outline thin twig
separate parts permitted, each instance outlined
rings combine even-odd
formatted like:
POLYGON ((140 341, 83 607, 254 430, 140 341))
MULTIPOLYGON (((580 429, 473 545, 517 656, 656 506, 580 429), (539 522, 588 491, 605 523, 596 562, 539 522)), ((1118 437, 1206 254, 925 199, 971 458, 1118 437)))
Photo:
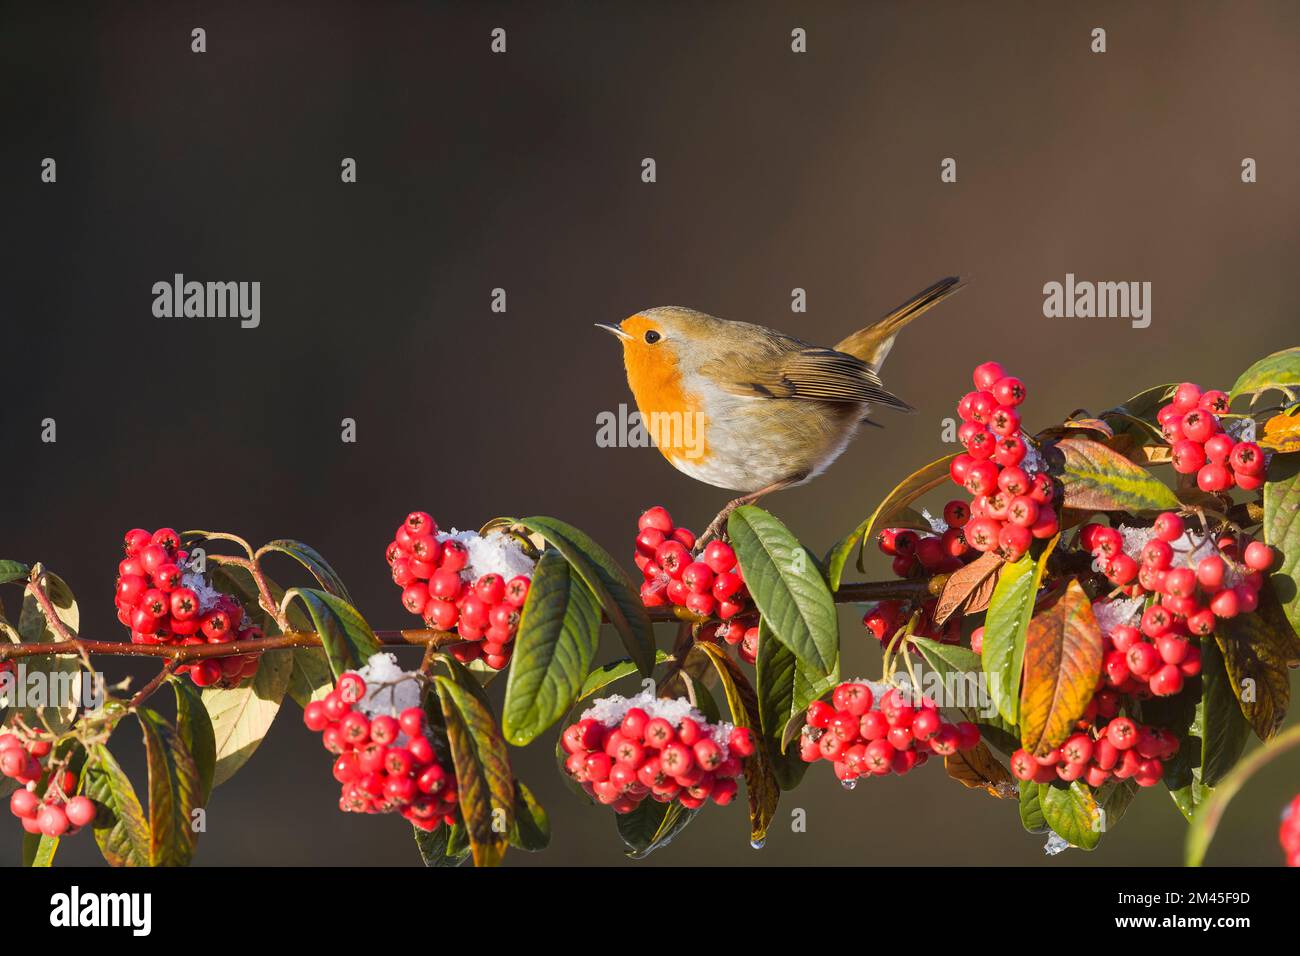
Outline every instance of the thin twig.
POLYGON ((166 662, 157 675, 138 692, 133 696, 129 704, 129 708, 134 709, 138 707, 160 687, 168 677, 175 673, 181 662, 174 659, 166 662))
MULTIPOLYGON (((279 649, 322 646, 319 636, 316 632, 290 632, 260 639, 213 644, 169 646, 78 639, 63 627, 61 641, 41 644, 0 644, 0 661, 38 655, 65 654, 93 654, 109 656, 131 656, 164 658, 178 665, 200 660, 215 659, 279 649)), ((834 596, 836 603, 847 604, 886 600, 922 599, 939 595, 947 576, 940 575, 927 579, 912 579, 844 584, 834 596)), ((386 647, 415 646, 442 648, 464 642, 457 633, 428 629, 376 631, 375 638, 386 647)), ((673 608, 649 608, 650 621, 657 623, 681 623, 673 608)))

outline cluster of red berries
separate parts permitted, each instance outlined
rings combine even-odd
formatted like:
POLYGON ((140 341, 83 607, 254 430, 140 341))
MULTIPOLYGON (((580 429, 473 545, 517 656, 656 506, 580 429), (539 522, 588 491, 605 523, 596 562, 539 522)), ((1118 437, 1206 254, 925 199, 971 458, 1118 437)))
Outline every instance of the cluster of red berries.
POLYGON ((742 759, 753 753, 756 745, 748 728, 733 727, 723 741, 719 728, 685 715, 675 721, 652 715, 642 707, 630 707, 619 720, 609 725, 589 715, 564 730, 561 741, 568 756, 564 764, 568 773, 592 797, 621 814, 630 812, 647 797, 664 804, 675 800, 688 809, 697 809, 710 799, 717 805, 728 805, 739 791, 735 778, 743 771, 742 759))
POLYGON ((339 808, 345 812, 384 813, 396 811, 420 829, 433 830, 441 823, 454 824, 457 800, 456 777, 441 764, 425 731, 425 716, 420 707, 405 708, 398 715, 380 714, 369 716, 353 707, 366 696, 366 684, 358 674, 349 672, 340 676, 334 689, 323 700, 310 702, 304 710, 304 722, 311 731, 321 732, 324 748, 337 756, 333 768, 334 777, 342 786, 339 808))
POLYGON ((1037 757, 1022 749, 1016 750, 1011 756, 1010 764, 1013 775, 1023 781, 1047 783, 1058 779, 1067 782, 1081 779, 1091 787, 1097 788, 1112 778, 1121 779, 1132 778, 1139 786, 1150 787, 1160 782, 1164 771, 1163 761, 1175 755, 1181 746, 1178 738, 1167 730, 1139 724, 1127 716, 1111 716, 1103 726, 1092 729, 1093 720, 1086 716, 1082 723, 1088 728, 1074 734, 1045 757, 1037 757))
POLYGON ((25 743, 15 734, 2 734, 0 738, 0 772, 23 785, 12 794, 10 801, 11 812, 20 819, 25 832, 56 838, 72 834, 93 821, 96 815, 96 805, 85 796, 66 796, 76 791, 77 777, 69 771, 62 771, 59 781, 49 780, 43 798, 35 793, 46 774, 40 761, 50 755, 52 748, 51 741, 38 739, 25 743))
POLYGON ((466 643, 451 647, 452 654, 464 664, 480 658, 491 668, 498 671, 508 664, 531 578, 521 574, 506 581, 501 574, 487 573, 470 583, 461 574, 469 564, 469 552, 463 543, 448 536, 439 542, 437 524, 427 512, 416 511, 407 515, 385 553, 395 583, 402 589, 401 600, 405 609, 423 620, 429 627, 442 631, 455 630, 466 643))
POLYGON ((697 558, 691 554, 697 538, 688 528, 674 526, 670 513, 661 506, 654 506, 639 517, 634 560, 645 579, 639 591, 646 607, 673 605, 685 608, 701 619, 715 617, 726 622, 744 613, 749 606, 749 598, 735 552, 728 544, 720 540, 711 541, 697 558))
POLYGON ((966 545, 980 552, 994 552, 1012 562, 1024 554, 1035 538, 1051 538, 1058 531, 1058 520, 1053 504, 1055 493, 1051 479, 1043 472, 1031 473, 1022 465, 1030 449, 1021 434, 1019 413, 1015 409, 1026 399, 1026 388, 1018 378, 1007 375, 997 362, 979 364, 973 374, 975 390, 962 397, 956 408, 963 422, 956 433, 966 450, 955 457, 950 466, 951 479, 973 497, 968 505, 959 501, 948 502, 943 515, 950 528, 960 529, 966 545))
MULTIPOLYGON (((221 593, 210 607, 203 608, 199 592, 183 584, 183 569, 189 557, 175 531, 167 527, 151 533, 142 529, 133 529, 124 536, 125 556, 119 566, 115 597, 118 620, 131 630, 131 643, 188 646, 258 639, 263 633, 245 617, 241 605, 232 597, 221 593)), ((257 673, 258 655, 238 655, 216 659, 209 659, 178 667, 178 673, 188 673, 197 687, 216 685, 233 686, 257 673)))
POLYGON ((877 698, 867 683, 854 681, 839 684, 832 693, 831 702, 816 700, 807 707, 806 722, 800 741, 800 756, 804 761, 831 760, 837 779, 849 786, 860 777, 893 773, 902 775, 925 763, 931 753, 944 756, 975 747, 980 741, 979 729, 970 722, 951 724, 944 722, 933 700, 892 687, 877 698))
MULTIPOLYGON (((975 555, 966 543, 960 526, 951 526, 941 534, 927 534, 909 529, 885 528, 877 537, 877 544, 883 553, 893 558, 893 572, 900 578, 949 573, 959 569, 975 555)), ((888 644, 901 624, 906 601, 886 600, 877 603, 866 611, 861 623, 883 644, 888 644)), ((915 631, 917 635, 947 643, 956 643, 960 638, 960 618, 953 618, 943 627, 936 626, 933 619, 938 599, 928 599, 921 604, 921 618, 915 631)), ((967 507, 961 502, 950 502, 945 514, 952 511, 954 506, 967 507)), ((969 516, 967 510, 962 520, 969 516)))
POLYGON ((1297 795, 1284 810, 1279 830, 1279 840, 1286 854, 1286 859, 1288 867, 1300 867, 1300 795, 1297 795))
MULTIPOLYGON (((1117 529, 1093 523, 1082 526, 1079 533, 1079 546, 1093 554, 1097 566, 1111 582, 1131 597, 1157 596, 1160 600, 1146 608, 1140 622, 1140 633, 1156 643, 1164 636, 1208 636, 1220 620, 1255 611, 1266 573, 1275 561, 1274 551, 1263 542, 1251 539, 1247 543, 1230 533, 1221 535, 1212 543, 1195 541, 1178 515, 1169 511, 1158 516, 1152 529, 1152 537, 1143 544, 1137 558, 1124 552, 1124 535, 1117 529)), ((1161 650, 1168 663, 1180 663, 1182 656, 1175 648, 1173 661, 1161 650)))
POLYGON ((1157 419, 1166 440, 1171 446, 1173 467, 1179 474, 1196 475, 1196 485, 1204 492, 1224 492, 1236 486, 1249 491, 1262 487, 1266 461, 1262 449, 1252 441, 1237 441, 1223 430, 1218 417, 1229 412, 1230 398, 1225 392, 1218 390, 1203 391, 1194 383, 1183 383, 1177 387, 1170 403, 1158 410, 1157 419))

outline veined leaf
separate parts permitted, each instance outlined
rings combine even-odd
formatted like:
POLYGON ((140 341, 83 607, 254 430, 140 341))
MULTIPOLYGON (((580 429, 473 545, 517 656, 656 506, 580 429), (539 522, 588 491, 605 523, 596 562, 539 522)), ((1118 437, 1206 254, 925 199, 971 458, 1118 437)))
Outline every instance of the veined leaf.
POLYGON ((430 831, 423 830, 413 826, 414 837, 424 865, 431 868, 453 868, 461 865, 469 856, 468 849, 453 854, 450 847, 450 827, 444 824, 430 831))
POLYGON ((1259 738, 1266 741, 1276 734, 1283 722, 1289 705, 1290 691, 1289 668, 1300 660, 1300 644, 1273 592, 1270 582, 1259 591, 1259 605, 1255 612, 1220 620, 1215 634, 1233 690, 1240 704, 1242 712, 1259 738))
POLYGON ((668 845, 696 816, 698 809, 688 810, 676 801, 664 804, 646 798, 630 813, 616 815, 616 827, 627 848, 626 855, 633 860, 644 859, 657 850, 668 845))
POLYGON ((780 521, 766 511, 747 504, 733 511, 728 520, 728 531, 750 595, 776 638, 787 647, 812 675, 827 676, 837 664, 839 651, 838 622, 834 601, 812 558, 780 521))
POLYGON ((4 584, 27 579, 31 569, 26 565, 20 562, 9 560, 0 560, 0 584, 4 584))
POLYGON ((505 742, 493 717, 476 696, 440 674, 433 680, 441 704, 458 787, 460 808, 476 866, 496 866, 503 857, 514 818, 515 790, 505 742))
POLYGON ((288 686, 292 668, 291 651, 281 649, 264 652, 254 679, 234 688, 207 688, 202 693, 202 703, 210 718, 215 747, 215 762, 211 786, 216 787, 228 780, 249 760, 264 738, 277 714, 288 686))
POLYGON ((546 849, 550 842, 551 832, 549 817, 529 788, 520 781, 515 780, 515 806, 513 823, 508 838, 510 845, 528 852, 536 852, 546 849))
POLYGON ((150 827, 133 786, 104 744, 94 744, 82 780, 82 793, 97 804, 97 813, 93 825, 95 841, 109 865, 139 867, 150 866, 150 827))
POLYGON ((1270 581, 1293 631, 1300 632, 1300 455, 1277 455, 1269 465, 1263 490, 1264 518, 1262 528, 1264 540, 1281 554, 1281 563, 1270 576, 1270 581))
POLYGON ((347 671, 357 669, 365 664, 372 655, 380 651, 381 646, 367 623, 351 604, 328 592, 309 588, 293 588, 286 592, 286 601, 301 600, 306 607, 324 648, 335 679, 347 671))
POLYGON ((599 642, 600 606, 587 584, 557 551, 547 550, 536 565, 515 641, 502 712, 502 728, 507 740, 518 746, 525 746, 562 717, 574 703, 585 679, 599 642))
POLYGON ((1289 413, 1281 413, 1273 416, 1264 423, 1257 441, 1262 448, 1284 454, 1289 454, 1300 451, 1300 416, 1294 409, 1289 413))
POLYGON ((1300 386, 1300 347, 1292 347, 1274 353, 1256 362, 1240 375, 1230 393, 1230 398, 1234 399, 1242 395, 1251 394, 1253 403, 1260 392, 1270 389, 1278 389, 1292 396, 1300 386))
POLYGON ((650 676, 655 661, 655 642, 653 628, 639 594, 607 551, 582 531, 557 519, 541 516, 520 519, 520 524, 541 535, 567 559, 592 591, 610 622, 619 634, 629 655, 636 662, 643 676, 650 676))
POLYGON ((1041 793, 1045 786, 1031 781, 1019 781, 1019 806, 1022 825, 1027 832, 1034 833, 1048 832, 1049 827, 1043 815, 1041 800, 1041 793))
POLYGON ((827 580, 832 591, 838 591, 848 556, 856 550, 859 554, 858 563, 861 571, 861 552, 866 542, 879 530, 890 525, 897 515, 926 493, 950 479, 949 468, 955 454, 946 456, 919 469, 892 490, 871 515, 838 543, 827 556, 826 563, 827 580))
POLYGON ((1079 510, 1124 511, 1136 513, 1177 509, 1181 503, 1170 489, 1150 473, 1106 445, 1080 437, 1060 439, 1047 451, 1051 470, 1058 475, 1063 487, 1063 507, 1079 510))
POLYGON ((149 861, 151 866, 187 866, 195 851, 197 835, 192 825, 192 812, 199 807, 200 782, 193 758, 175 729, 155 712, 147 708, 139 708, 136 713, 144 734, 149 782, 149 810, 150 830, 149 861))
POLYGON ((1050 541, 1036 562, 1028 553, 1016 561, 1006 563, 1002 568, 986 614, 981 661, 982 668, 988 680, 988 691, 1003 718, 1012 726, 1019 723, 1019 690, 1024 654, 1026 632, 1046 563, 1059 539, 1059 535, 1050 541))
POLYGON ((981 741, 973 748, 957 751, 944 757, 944 767, 949 776, 971 789, 981 789, 999 799, 1008 799, 1018 796, 1017 781, 1011 774, 992 754, 986 744, 981 741))
POLYGON ((212 789, 216 762, 216 744, 214 731, 209 714, 199 693, 189 680, 172 678, 171 683, 176 697, 177 717, 176 729, 194 760, 199 781, 199 806, 205 806, 212 789))
POLYGON ((311 547, 301 542, 290 539, 278 539, 263 545, 256 553, 257 560, 268 553, 280 553, 290 556, 304 566, 316 579, 324 590, 339 597, 350 605, 354 603, 340 577, 321 554, 311 547))
POLYGON ((1096 847, 1100 839, 1104 819, 1092 791, 1080 781, 1076 780, 1067 787, 1052 784, 1042 785, 1039 791, 1039 801, 1044 821, 1059 836, 1078 849, 1091 850, 1096 847))
POLYGON ((796 750, 787 752, 789 740, 786 735, 791 726, 801 726, 807 705, 831 689, 838 677, 838 666, 833 677, 808 679, 792 652, 773 637, 764 620, 760 619, 760 632, 756 662, 757 698, 762 735, 766 741, 775 776, 782 790, 792 790, 800 783, 809 765, 802 760, 796 750))
POLYGON ((937 602, 933 617, 935 626, 943 626, 954 614, 971 615, 986 610, 996 585, 998 573, 1006 561, 994 552, 986 552, 974 561, 949 575, 945 582, 937 602))
POLYGON ((52 866, 54 856, 60 843, 60 838, 52 837, 39 833, 24 833, 22 845, 22 865, 26 867, 45 868, 52 866))
POLYGON ((721 648, 714 644, 703 642, 695 645, 695 649, 708 657, 716 670, 725 693, 734 726, 749 728, 753 734, 755 742, 754 753, 744 760, 746 788, 750 814, 751 842, 760 845, 765 841, 768 828, 775 814, 780 789, 772 769, 767 743, 761 732, 758 699, 744 674, 735 663, 721 648))
POLYGON ((1019 720, 1022 746, 1036 756, 1045 757, 1068 737, 1093 696, 1100 677, 1103 653, 1103 637, 1087 596, 1076 580, 1071 578, 1064 593, 1049 606, 1033 616, 1027 627, 1024 656, 1024 675, 1019 712, 1019 720))
MULTIPOLYGON (((70 588, 60 577, 45 570, 38 564, 34 570, 60 621, 75 637, 79 628, 79 610, 70 588)), ((24 661, 27 674, 46 674, 52 688, 62 685, 69 690, 77 690, 72 685, 78 678, 80 670, 79 658, 74 654, 28 656, 24 661)), ((52 643, 61 640, 45 617, 29 584, 25 589, 17 629, 24 643, 52 643)), ((62 732, 70 726, 75 715, 77 694, 70 693, 71 702, 63 706, 25 707, 17 710, 28 723, 37 726, 47 723, 56 731, 62 732)), ((52 692, 51 699, 58 699, 66 695, 52 692)))

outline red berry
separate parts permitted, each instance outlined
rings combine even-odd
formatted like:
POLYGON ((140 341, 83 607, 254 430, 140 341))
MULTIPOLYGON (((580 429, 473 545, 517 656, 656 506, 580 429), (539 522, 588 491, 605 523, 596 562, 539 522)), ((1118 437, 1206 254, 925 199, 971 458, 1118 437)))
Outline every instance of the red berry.
POLYGON ((1007 377, 1001 365, 995 361, 987 361, 977 366, 973 373, 973 380, 976 390, 985 391, 990 389, 1000 380, 1007 377))

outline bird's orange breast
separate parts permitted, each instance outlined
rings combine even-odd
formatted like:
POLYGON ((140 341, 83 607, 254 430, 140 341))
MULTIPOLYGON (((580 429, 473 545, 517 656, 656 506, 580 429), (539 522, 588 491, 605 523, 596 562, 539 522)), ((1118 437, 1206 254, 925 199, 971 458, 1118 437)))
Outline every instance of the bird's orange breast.
POLYGON ((707 415, 700 396, 688 390, 678 360, 666 349, 630 348, 625 351, 625 364, 629 386, 642 416, 643 423, 654 439, 658 448, 670 461, 685 458, 700 460, 708 455, 707 438, 707 415))

